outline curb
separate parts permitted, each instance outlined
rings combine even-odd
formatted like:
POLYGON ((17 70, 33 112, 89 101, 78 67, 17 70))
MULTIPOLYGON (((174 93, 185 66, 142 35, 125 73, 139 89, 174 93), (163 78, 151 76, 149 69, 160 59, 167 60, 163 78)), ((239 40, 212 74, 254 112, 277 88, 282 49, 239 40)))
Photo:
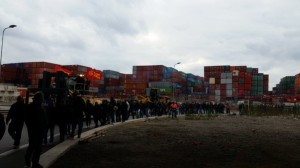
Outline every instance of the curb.
POLYGON ((44 168, 47 168, 51 166, 56 160, 62 156, 69 150, 80 142, 90 138, 94 136, 97 136, 100 130, 101 131, 116 126, 123 124, 135 122, 144 121, 148 119, 150 119, 161 118, 165 116, 161 116, 157 117, 141 118, 138 119, 128 120, 125 122, 121 122, 115 123, 112 125, 107 125, 95 128, 82 133, 81 136, 81 138, 77 138, 75 135, 74 139, 67 139, 50 149, 46 152, 41 155, 40 160, 40 164, 44 166, 44 168))

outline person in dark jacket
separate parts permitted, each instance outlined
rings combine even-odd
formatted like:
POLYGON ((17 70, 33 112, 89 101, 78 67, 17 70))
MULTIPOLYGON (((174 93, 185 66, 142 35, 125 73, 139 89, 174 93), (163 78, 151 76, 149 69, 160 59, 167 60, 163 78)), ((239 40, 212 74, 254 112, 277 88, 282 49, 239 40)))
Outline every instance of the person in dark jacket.
POLYGON ((95 102, 95 104, 93 108, 93 115, 95 126, 96 129, 99 125, 99 120, 101 125, 101 122, 100 117, 101 109, 101 105, 97 102, 95 102))
POLYGON ((50 97, 49 96, 47 103, 48 104, 46 108, 45 109, 47 117, 48 124, 46 129, 45 130, 43 143, 46 145, 48 144, 48 132, 50 133, 50 137, 49 141, 50 145, 52 145, 54 140, 54 132, 55 126, 57 122, 57 109, 56 109, 54 100, 50 97))
POLYGON ((2 113, 0 113, 0 140, 1 140, 5 132, 6 127, 5 124, 4 117, 2 113))
POLYGON ((71 104, 72 122, 72 128, 71 137, 74 137, 76 127, 78 124, 78 130, 77 137, 80 138, 81 136, 83 124, 84 111, 86 107, 86 105, 83 99, 79 96, 77 92, 74 92, 71 99, 71 104))
POLYGON ((101 106, 100 118, 101 126, 106 125, 107 123, 107 119, 109 108, 108 102, 107 100, 103 100, 100 106, 101 106))
POLYGON ((25 154, 25 163, 27 167, 30 167, 32 163, 32 168, 42 168, 43 166, 39 164, 39 161, 42 147, 42 143, 44 134, 44 130, 46 129, 47 125, 47 120, 46 113, 42 106, 43 100, 44 100, 44 96, 42 92, 38 92, 34 95, 33 100, 33 102, 29 104, 26 112, 25 119, 25 123, 27 127, 29 140, 29 145, 25 154))
POLYGON ((90 127, 91 123, 91 116, 93 112, 94 108, 94 106, 88 98, 86 101, 86 110, 83 112, 85 112, 86 126, 89 127, 90 127))
POLYGON ((109 120, 107 121, 111 124, 113 124, 115 121, 115 116, 116 112, 118 109, 116 100, 112 97, 110 98, 109 107, 109 116, 108 114, 109 120))
POLYGON ((17 99, 17 101, 13 104, 12 105, 8 112, 8 114, 6 118, 6 124, 10 124, 8 126, 8 132, 14 141, 14 148, 16 149, 19 147, 20 143, 21 136, 25 118, 25 114, 24 107, 25 107, 24 100, 22 97, 23 96, 18 96, 17 99))

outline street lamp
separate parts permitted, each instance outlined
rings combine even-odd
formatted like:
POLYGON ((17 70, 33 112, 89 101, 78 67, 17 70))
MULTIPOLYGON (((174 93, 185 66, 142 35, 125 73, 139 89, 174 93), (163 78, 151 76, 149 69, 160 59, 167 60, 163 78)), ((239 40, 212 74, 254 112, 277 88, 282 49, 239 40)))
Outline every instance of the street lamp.
POLYGON ((2 66, 2 58, 3 44, 4 34, 5 30, 10 28, 14 28, 17 26, 15 25, 10 25, 9 27, 5 28, 4 29, 2 35, 2 41, 1 50, 0 65, 0 80, 2 80, 2 70, 1 72, 2 66))
MULTIPOLYGON (((175 82, 174 84, 174 78, 173 80, 174 76, 172 79, 172 89, 173 97, 173 101, 175 101, 175 88, 174 86, 175 82)), ((175 66, 181 63, 182 62, 176 62, 178 63, 174 64, 174 68, 175 70, 175 66)))

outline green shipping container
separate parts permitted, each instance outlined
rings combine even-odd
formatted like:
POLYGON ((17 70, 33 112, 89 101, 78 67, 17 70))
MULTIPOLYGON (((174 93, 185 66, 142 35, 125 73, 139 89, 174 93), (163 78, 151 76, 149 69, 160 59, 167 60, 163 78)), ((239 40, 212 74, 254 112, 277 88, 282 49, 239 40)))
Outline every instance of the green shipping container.
POLYGON ((172 93, 172 87, 167 87, 163 88, 159 88, 160 92, 163 93, 172 93))

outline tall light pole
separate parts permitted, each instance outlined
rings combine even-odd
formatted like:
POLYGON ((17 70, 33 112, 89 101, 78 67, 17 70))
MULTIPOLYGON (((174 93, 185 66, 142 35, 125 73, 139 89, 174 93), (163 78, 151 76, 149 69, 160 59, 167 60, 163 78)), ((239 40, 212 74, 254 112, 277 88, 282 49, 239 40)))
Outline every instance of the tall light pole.
POLYGON ((2 70, 1 72, 2 68, 2 59, 3 45, 4 34, 5 30, 10 28, 14 28, 17 26, 15 25, 10 25, 9 27, 5 28, 4 29, 2 35, 2 41, 1 50, 0 65, 0 80, 2 80, 2 70))
MULTIPOLYGON (((173 97, 173 101, 175 101, 175 88, 174 83, 175 85, 174 80, 174 76, 172 79, 172 91, 173 97)), ((175 70, 175 66, 181 63, 182 62, 176 62, 178 63, 174 64, 173 68, 174 67, 175 70)))

